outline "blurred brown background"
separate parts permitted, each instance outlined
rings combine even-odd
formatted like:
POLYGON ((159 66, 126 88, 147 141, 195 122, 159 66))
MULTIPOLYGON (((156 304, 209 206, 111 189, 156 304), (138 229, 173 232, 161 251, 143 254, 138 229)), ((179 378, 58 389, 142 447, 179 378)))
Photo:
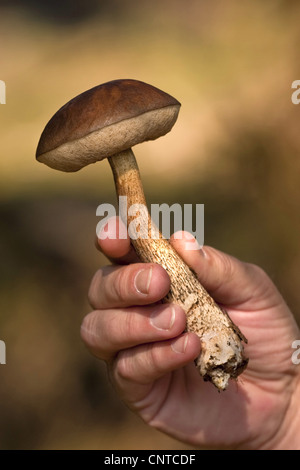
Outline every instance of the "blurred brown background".
POLYGON ((149 203, 205 203, 205 242, 247 261, 260 264, 272 277, 297 315, 300 302, 299 276, 300 140, 299 133, 300 107, 291 103, 291 83, 300 77, 298 64, 300 6, 298 1, 263 0, 196 1, 164 0, 159 2, 120 0, 42 0, 0 1, 1 50, 0 59, 0 77, 7 85, 6 105, 0 105, 0 222, 0 338, 7 346, 7 365, 0 365, 0 449, 141 449, 185 448, 181 444, 147 427, 121 404, 107 381, 105 367, 87 353, 79 337, 80 322, 90 308, 85 297, 94 270, 107 261, 94 249, 97 205, 116 201, 109 165, 105 162, 73 174, 56 172, 36 162, 34 156, 40 134, 47 121, 58 108, 75 95, 102 82, 118 78, 134 78, 148 82, 175 96, 182 104, 179 120, 170 134, 156 141, 138 146, 136 150, 149 203))

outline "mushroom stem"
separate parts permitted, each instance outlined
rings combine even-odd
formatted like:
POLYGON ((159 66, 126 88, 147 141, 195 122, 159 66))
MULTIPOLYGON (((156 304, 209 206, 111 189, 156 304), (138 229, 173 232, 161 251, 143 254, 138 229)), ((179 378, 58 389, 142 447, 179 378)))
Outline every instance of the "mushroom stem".
POLYGON ((202 286, 195 275, 159 231, 152 221, 147 208, 139 171, 135 157, 131 148, 108 158, 113 172, 117 195, 127 197, 127 211, 126 218, 132 243, 139 257, 143 262, 160 264, 168 273, 171 283, 170 291, 164 299, 165 302, 172 302, 181 306, 187 314, 187 323, 186 330, 195 333, 200 337, 202 345, 200 356, 195 360, 196 365, 204 379, 210 381, 220 390, 226 390, 230 378, 235 378, 244 370, 248 361, 244 358, 242 341, 248 342, 239 330, 233 323, 226 312, 220 308, 202 286), (132 237, 130 233, 130 226, 136 216, 139 209, 138 221, 139 229, 139 237, 132 237), (134 207, 134 214, 130 212, 130 207, 134 207), (141 206, 133 206, 137 204, 141 206))

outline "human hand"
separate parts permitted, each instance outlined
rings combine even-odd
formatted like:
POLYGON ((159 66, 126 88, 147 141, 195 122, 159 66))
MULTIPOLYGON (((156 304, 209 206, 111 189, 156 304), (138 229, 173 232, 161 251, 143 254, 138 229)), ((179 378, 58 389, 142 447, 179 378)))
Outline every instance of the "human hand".
POLYGON ((159 303, 169 290, 169 278, 163 268, 157 265, 139 263, 128 239, 115 240, 115 231, 107 239, 98 241, 101 251, 119 265, 104 267, 97 272, 92 281, 89 293, 90 303, 95 310, 84 318, 81 330, 82 339, 93 354, 107 363, 109 376, 114 387, 122 400, 148 424, 190 445, 207 448, 290 449, 299 448, 300 419, 297 402, 300 398, 299 369, 291 360, 293 341, 299 337, 299 330, 293 317, 282 297, 268 276, 257 266, 245 263, 209 247, 196 251, 185 250, 186 239, 171 239, 172 245, 197 275, 200 281, 218 303, 225 307, 233 321, 248 339, 245 352, 249 360, 248 368, 236 381, 232 381, 225 392, 220 393, 210 384, 203 381, 193 363, 200 351, 201 342, 194 333, 185 333, 185 314, 179 306, 159 303))

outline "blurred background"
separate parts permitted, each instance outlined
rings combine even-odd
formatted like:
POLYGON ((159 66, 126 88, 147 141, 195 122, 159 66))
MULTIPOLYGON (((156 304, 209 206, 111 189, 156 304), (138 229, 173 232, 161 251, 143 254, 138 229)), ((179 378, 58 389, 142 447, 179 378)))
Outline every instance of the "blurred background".
POLYGON ((291 102, 291 83, 299 78, 299 25, 300 5, 298 1, 220 0, 162 0, 158 2, 123 0, 1 0, 0 5, 1 50, 0 59, 0 79, 7 83, 6 104, 0 106, 0 221, 0 339, 6 342, 8 364, 0 366, 0 449, 181 449, 185 446, 147 427, 119 401, 107 380, 105 366, 88 354, 79 337, 80 323, 90 308, 86 299, 89 283, 96 269, 107 262, 94 248, 97 206, 104 202, 116 203, 112 176, 107 162, 86 168, 75 174, 61 173, 35 162, 35 149, 44 126, 57 109, 77 94, 98 84, 118 78, 133 78, 148 82, 176 97, 182 104, 179 118, 171 133, 156 141, 137 146, 136 151, 149 203, 205 203, 205 243, 262 266, 277 284, 295 314, 299 312, 300 298, 299 280, 300 274, 299 219, 300 197, 300 141, 299 130, 300 108, 291 102))

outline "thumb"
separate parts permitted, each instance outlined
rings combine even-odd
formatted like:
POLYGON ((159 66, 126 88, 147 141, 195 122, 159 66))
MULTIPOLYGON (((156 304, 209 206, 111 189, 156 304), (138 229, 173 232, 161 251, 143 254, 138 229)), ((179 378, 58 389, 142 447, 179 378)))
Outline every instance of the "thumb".
POLYGON ((201 248, 191 250, 191 234, 183 232, 178 232, 172 236, 170 242, 189 267, 195 272, 200 282, 216 301, 228 307, 242 308, 245 309, 251 305, 251 309, 256 309, 267 308, 282 301, 281 296, 271 280, 263 270, 255 265, 243 262, 233 257, 211 247, 205 246, 201 248))

